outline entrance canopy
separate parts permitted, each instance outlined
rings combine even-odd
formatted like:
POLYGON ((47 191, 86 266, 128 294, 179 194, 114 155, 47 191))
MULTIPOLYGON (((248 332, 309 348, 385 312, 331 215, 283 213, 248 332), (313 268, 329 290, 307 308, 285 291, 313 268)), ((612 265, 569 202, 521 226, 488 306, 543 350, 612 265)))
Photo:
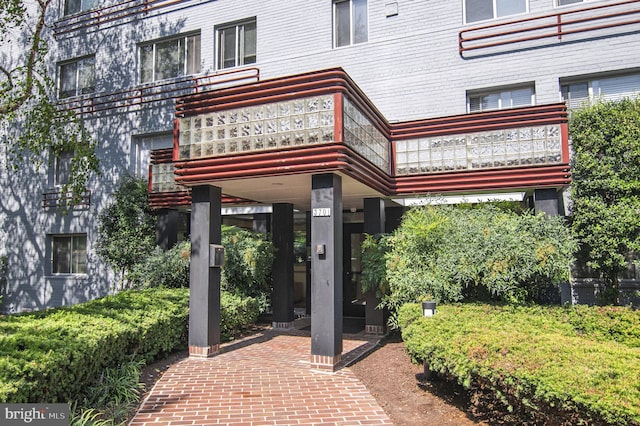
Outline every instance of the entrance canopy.
POLYGON ((190 204, 188 188, 211 183, 222 190, 224 204, 288 202, 303 212, 310 208, 311 175, 321 173, 334 173, 342 177, 344 209, 360 209, 364 198, 381 197, 387 200, 431 194, 464 194, 527 191, 543 188, 561 188, 570 182, 566 107, 563 103, 396 123, 389 123, 349 76, 340 68, 325 70, 239 85, 185 96, 177 100, 173 150, 155 153, 150 178, 151 205, 155 207, 173 207, 190 204))

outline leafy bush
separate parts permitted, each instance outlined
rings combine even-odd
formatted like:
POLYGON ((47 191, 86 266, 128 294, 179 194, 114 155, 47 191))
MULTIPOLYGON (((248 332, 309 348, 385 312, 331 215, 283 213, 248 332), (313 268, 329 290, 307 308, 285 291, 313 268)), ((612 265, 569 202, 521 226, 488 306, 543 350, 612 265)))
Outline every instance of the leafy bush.
POLYGON ((229 340, 257 321, 259 313, 259 306, 258 301, 254 298, 248 297, 244 297, 226 292, 221 292, 221 336, 223 340, 229 340))
POLYGON ((640 388, 637 383, 640 376, 640 312, 625 308, 556 307, 459 304, 438 306, 436 316, 423 319, 418 304, 408 304, 400 309, 399 320, 407 350, 414 361, 427 363, 430 370, 453 378, 466 387, 488 390, 512 409, 535 418, 537 423, 572 424, 640 424, 640 388))
POLYGON ((560 218, 528 213, 518 214, 486 205, 479 208, 463 209, 447 206, 429 206, 410 210, 404 216, 401 226, 389 239, 390 250, 386 254, 387 279, 389 284, 389 293, 382 299, 385 305, 394 309, 407 302, 416 302, 429 295, 440 301, 458 301, 464 299, 493 299, 519 302, 544 300, 551 285, 556 295, 559 282, 568 279, 572 257, 576 245, 568 229, 560 218))
POLYGON ((626 99, 615 102, 600 102, 573 113, 569 125, 574 153, 572 160, 572 225, 587 256, 586 266, 603 279, 604 287, 600 293, 605 295, 605 302, 618 303, 618 277, 627 266, 627 254, 640 252, 640 158, 640 96, 634 100, 626 99))
POLYGON ((189 287, 190 245, 189 241, 186 241, 176 245, 167 251, 162 251, 159 247, 142 261, 134 266, 129 276, 129 280, 135 288, 166 287, 174 288, 183 287, 189 287))
POLYGON ((125 175, 114 194, 114 199, 112 203, 100 212, 98 219, 99 225, 97 247, 97 253, 107 261, 112 267, 117 268, 121 275, 123 289, 128 286, 127 275, 135 265, 141 262, 155 249, 155 220, 149 207, 147 180, 125 175))
POLYGON ((127 291, 83 304, 33 313, 1 317, 0 322, 0 401, 16 403, 23 402, 65 402, 76 399, 88 386, 96 383, 105 368, 117 366, 130 359, 133 353, 137 359, 148 361, 186 344, 188 317, 188 289, 159 290, 127 291))
POLYGON ((262 234, 253 233, 238 227, 222 226, 222 243, 225 248, 225 263, 222 269, 222 288, 234 294, 256 298, 260 303, 262 312, 266 310, 271 292, 271 274, 275 251, 272 243, 264 238, 262 234))
POLYGON ((375 290, 378 297, 387 294, 389 290, 386 275, 386 263, 385 258, 386 254, 389 250, 389 236, 384 234, 370 235, 367 234, 362 244, 362 255, 361 259, 362 267, 361 281, 362 285, 362 293, 375 290))

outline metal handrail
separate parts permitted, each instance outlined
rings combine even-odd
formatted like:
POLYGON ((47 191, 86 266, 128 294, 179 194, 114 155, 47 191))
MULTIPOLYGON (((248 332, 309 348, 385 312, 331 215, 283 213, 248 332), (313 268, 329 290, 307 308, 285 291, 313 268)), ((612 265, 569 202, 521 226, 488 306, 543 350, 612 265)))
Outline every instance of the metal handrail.
POLYGON ((88 207, 91 203, 91 191, 87 189, 80 197, 79 201, 72 206, 74 198, 71 192, 63 192, 59 189, 53 189, 55 190, 50 190, 43 193, 42 202, 42 208, 72 207, 88 207))
POLYGON ((252 67, 209 74, 202 76, 197 76, 161 81, 103 94, 91 95, 59 100, 59 107, 64 110, 70 110, 82 114, 90 114, 103 111, 140 106, 150 103, 164 101, 182 96, 215 89, 244 81, 260 81, 260 70, 256 67, 252 67))
POLYGON ((626 0, 614 3, 569 10, 527 18, 513 20, 466 29, 459 32, 459 52, 462 57, 465 52, 549 38, 557 38, 561 40, 563 36, 640 23, 640 18, 621 21, 613 21, 602 24, 570 29, 566 29, 568 26, 593 22, 632 15, 640 15, 640 5, 634 9, 605 13, 617 7, 640 2, 640 0, 626 0), (591 16, 572 19, 570 17, 580 13, 604 11, 604 13, 596 14, 591 16), (504 39, 505 37, 545 30, 552 29, 552 31, 520 37, 511 37, 504 39), (473 43, 484 40, 497 40, 479 44, 473 43), (548 19, 552 22, 543 22, 548 19))

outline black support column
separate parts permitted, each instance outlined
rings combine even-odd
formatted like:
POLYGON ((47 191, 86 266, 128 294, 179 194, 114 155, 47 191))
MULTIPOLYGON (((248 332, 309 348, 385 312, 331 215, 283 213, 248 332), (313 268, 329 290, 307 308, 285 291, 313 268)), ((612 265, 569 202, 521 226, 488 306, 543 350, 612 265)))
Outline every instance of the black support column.
POLYGON ((325 174, 312 176, 311 215, 311 284, 312 301, 311 306, 311 367, 334 371, 341 358, 342 350, 342 332, 343 310, 342 303, 343 281, 342 184, 340 176, 332 174, 325 174))
POLYGON ((272 319, 274 329, 285 329, 293 327, 294 317, 294 277, 293 273, 294 261, 294 253, 293 249, 294 237, 293 228, 294 224, 293 211, 293 205, 288 203, 279 203, 273 204, 272 225, 272 239, 276 252, 273 268, 272 279, 273 277, 273 288, 271 301, 273 314, 272 319))
POLYGON ((189 355, 197 357, 208 357, 218 353, 220 346, 220 288, 221 268, 210 266, 210 244, 221 244, 221 192, 220 188, 209 186, 199 186, 192 189, 191 232, 190 298, 189 307, 190 311, 189 322, 189 355))
POLYGON ((178 242, 178 233, 179 211, 175 209, 161 209, 158 214, 156 228, 156 241, 158 246, 163 250, 167 250, 173 247, 178 242))
MULTIPOLYGON (((380 198, 366 198, 364 201, 364 233, 372 235, 380 234, 385 232, 385 208, 384 201, 380 198)), ((372 290, 365 293, 365 298, 366 302, 365 309, 365 333, 370 334, 381 335, 385 333, 385 324, 384 311, 376 308, 380 302, 379 298, 376 294, 376 290, 372 290)))

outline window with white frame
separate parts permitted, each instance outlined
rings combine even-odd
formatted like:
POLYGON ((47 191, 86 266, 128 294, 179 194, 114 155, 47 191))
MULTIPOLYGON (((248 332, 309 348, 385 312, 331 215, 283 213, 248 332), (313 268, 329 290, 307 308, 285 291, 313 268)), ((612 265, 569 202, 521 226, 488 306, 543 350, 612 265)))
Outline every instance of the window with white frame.
POLYGON ((465 18, 465 22, 468 23, 498 18, 527 12, 528 8, 527 0, 464 0, 465 18))
POLYGON ((64 0, 64 10, 63 12, 65 16, 93 9, 98 6, 98 0, 64 0))
POLYGON ((62 63, 59 66, 59 98, 64 98, 93 93, 95 90, 95 56, 86 57, 62 63))
POLYGON ((631 97, 640 96, 640 73, 599 77, 587 79, 578 79, 566 81, 561 81, 561 96, 563 101, 566 102, 569 109, 575 109, 598 100, 613 101, 631 97))
POLYGON ((468 92, 467 94, 468 112, 474 112, 511 108, 529 106, 535 104, 535 93, 533 84, 530 84, 521 86, 468 92))
POLYGON ((201 66, 201 55, 200 34, 192 34, 141 44, 139 48, 140 62, 140 82, 145 83, 199 73, 201 66))
POLYGON ((55 235, 51 236, 52 252, 52 257, 51 272, 54 274, 86 274, 87 270, 87 241, 86 234, 66 234, 64 235, 55 235))
POLYGON ((148 175, 150 160, 150 154, 152 150, 170 148, 173 146, 173 136, 170 132, 166 134, 164 134, 149 136, 143 136, 135 138, 133 142, 132 152, 133 156, 132 166, 132 171, 135 176, 148 179, 148 175))
POLYGON ((334 43, 335 47, 341 47, 368 41, 368 21, 367 0, 337 0, 333 2, 334 34, 334 43))
POLYGON ((252 18, 241 22, 230 24, 226 24, 216 27, 218 56, 217 54, 217 68, 220 69, 236 67, 256 63, 257 59, 257 30, 256 19, 252 18))
POLYGON ((71 174, 72 160, 74 155, 73 151, 64 151, 56 156, 54 161, 54 165, 53 182, 55 186, 60 186, 64 185, 69 182, 71 174))
POLYGON ((556 6, 563 6, 578 3, 582 3, 588 0, 556 0, 556 6))

